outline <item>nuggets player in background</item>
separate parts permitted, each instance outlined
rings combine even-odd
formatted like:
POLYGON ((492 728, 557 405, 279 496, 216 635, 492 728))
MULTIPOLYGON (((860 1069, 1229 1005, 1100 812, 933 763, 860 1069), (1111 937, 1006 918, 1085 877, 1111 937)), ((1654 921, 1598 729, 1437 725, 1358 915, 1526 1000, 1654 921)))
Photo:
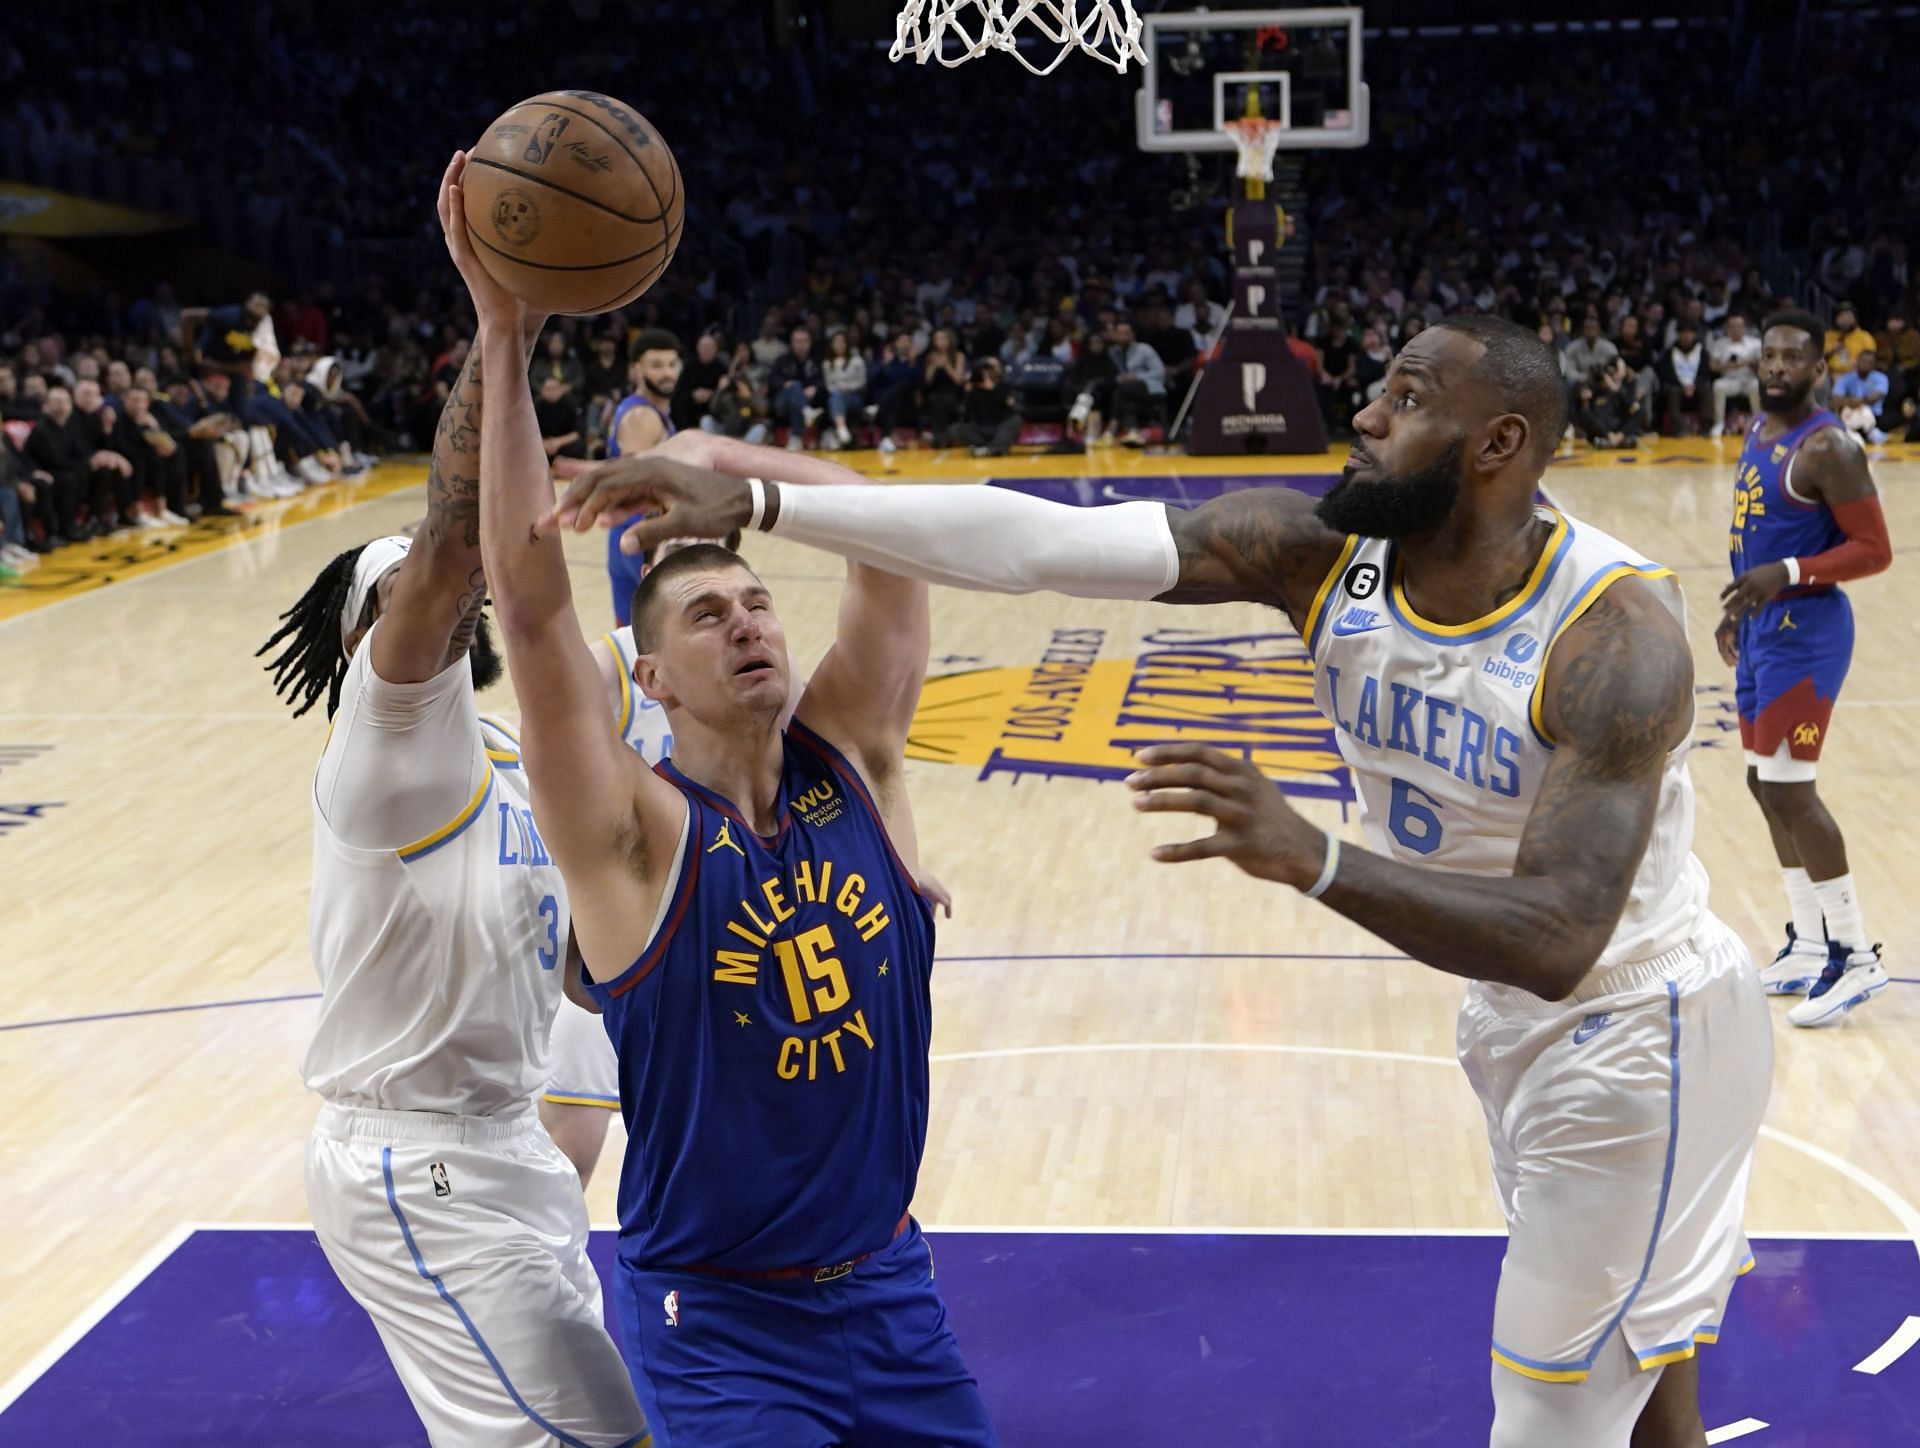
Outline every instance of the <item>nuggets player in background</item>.
MULTIPOLYGON (((925 671, 929 623, 925 586, 860 566, 849 569, 835 640, 783 731, 791 665, 769 592, 734 552, 706 544, 676 551, 647 574, 633 602, 637 681, 664 709, 674 737, 673 758, 649 770, 609 724, 599 676, 578 625, 558 529, 539 526, 554 502, 529 394, 491 396, 483 425, 481 504, 485 561, 523 710, 525 757, 543 837, 568 881, 584 965, 618 1055, 628 1150, 623 1164, 615 1290, 630 1366, 658 1443, 683 1447, 786 1448, 796 1443, 984 1445, 996 1441, 935 1287, 930 1252, 909 1212, 927 1129, 933 916, 914 876, 918 850, 904 778, 904 746, 925 671)), ((518 361, 512 314, 456 233, 452 245, 480 313, 483 366, 503 377, 518 361)))
POLYGON ((1382 395, 1356 415, 1354 449, 1340 485, 1318 504, 1286 488, 1236 492, 1189 512, 1147 501, 1081 510, 990 487, 795 488, 769 483, 759 517, 748 484, 645 460, 609 463, 570 487, 560 517, 665 510, 635 527, 641 537, 771 519, 770 530, 868 563, 966 587, 1183 603, 1257 602, 1288 613, 1316 661, 1316 694, 1359 785, 1368 848, 1346 847, 1307 823, 1251 764, 1196 745, 1156 746, 1132 781, 1141 809, 1194 811, 1219 821, 1211 838, 1157 848, 1161 861, 1227 857, 1251 874, 1302 890, 1427 965, 1470 980, 1459 1021, 1459 1057, 1485 1109, 1498 1197, 1511 1229, 1492 1324, 1493 1448, 1699 1448, 1696 1344, 1715 1341, 1734 1277, 1751 1262, 1742 1227, 1747 1180, 1771 1078, 1771 1026, 1751 955, 1708 910, 1706 874, 1691 853, 1694 797, 1685 762, 1693 721, 1693 670, 1672 573, 1598 530, 1533 502, 1565 421, 1566 396, 1553 350, 1512 322, 1468 315, 1427 328, 1393 360, 1382 395))
MULTIPOLYGON (((635 456, 676 435, 670 412, 670 403, 683 369, 679 342, 671 332, 656 328, 643 331, 634 339, 629 378, 634 390, 616 406, 608 431, 608 457, 635 456)), ((630 622, 628 611, 634 590, 638 587, 643 569, 642 557, 620 552, 618 531, 610 531, 607 540, 607 565, 616 627, 625 628, 630 622)))
MULTIPOLYGON (((487 588, 479 548, 480 351, 474 349, 442 412, 429 474, 427 518, 415 538, 381 538, 330 562, 266 647, 287 643, 270 667, 301 714, 324 696, 332 722, 314 780, 311 946, 323 990, 316 1033, 301 1067, 306 1084, 325 1100, 307 1150, 306 1177, 316 1234, 341 1282, 367 1311, 437 1448, 609 1448, 647 1442, 646 1422, 603 1319, 600 1282, 587 1255, 588 1223, 574 1170, 540 1127, 534 1099, 548 1081, 548 1033, 562 994, 569 926, 565 884, 539 839, 511 732, 481 721, 473 694, 501 673, 481 616, 487 588)), ((525 394, 525 355, 544 318, 506 311, 516 342, 494 365, 525 394)), ((458 215, 443 181, 440 216, 458 215)))
POLYGON ((1737 467, 1729 545, 1734 580, 1721 593, 1725 612, 1715 636, 1723 660, 1736 668, 1737 707, 1750 789, 1763 812, 1785 881, 1791 914, 1786 941, 1761 977, 1770 993, 1807 996, 1788 1012, 1795 1026, 1834 1025, 1889 985, 1879 949, 1866 932, 1841 830, 1816 789, 1817 767, 1851 658, 1854 630, 1851 604, 1838 584, 1882 572, 1892 561, 1887 525, 1863 449, 1832 412, 1815 404, 1812 393, 1825 371, 1819 322, 1808 312, 1788 311, 1767 319, 1759 366, 1762 414, 1750 425, 1737 467))

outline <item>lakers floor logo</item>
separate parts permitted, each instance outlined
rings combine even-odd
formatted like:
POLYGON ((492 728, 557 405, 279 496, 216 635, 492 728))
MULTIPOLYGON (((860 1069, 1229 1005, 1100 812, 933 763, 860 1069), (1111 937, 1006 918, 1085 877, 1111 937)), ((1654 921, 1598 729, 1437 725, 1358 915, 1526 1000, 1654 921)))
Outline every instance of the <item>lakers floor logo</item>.
POLYGON ((912 759, 979 766, 981 779, 1030 776, 1120 780, 1137 768, 1137 750, 1156 743, 1201 743, 1250 760, 1290 795, 1352 803, 1356 798, 1350 773, 1339 756, 1331 725, 1314 703, 1312 665, 1295 634, 1289 633, 1220 635, 1185 629, 1160 629, 1146 635, 1128 657, 1106 657, 1107 631, 1095 628, 1059 628, 1033 665, 984 669, 931 678, 924 688, 907 748, 912 759))

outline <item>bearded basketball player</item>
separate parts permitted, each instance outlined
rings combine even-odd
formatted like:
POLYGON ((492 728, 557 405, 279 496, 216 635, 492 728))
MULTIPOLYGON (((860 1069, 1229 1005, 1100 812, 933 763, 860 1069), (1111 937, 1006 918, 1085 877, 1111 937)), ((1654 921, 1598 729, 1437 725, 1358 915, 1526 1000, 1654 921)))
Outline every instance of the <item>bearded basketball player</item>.
POLYGON ((1787 1014, 1796 1027, 1836 1025, 1890 984, 1879 951, 1866 932, 1841 830, 1817 791, 1816 774, 1836 699, 1850 665, 1854 630, 1852 605, 1838 584, 1884 571, 1893 558, 1886 521, 1863 447, 1832 412, 1815 404, 1812 393, 1825 370, 1822 326, 1809 312, 1785 311, 1766 320, 1759 369, 1762 411, 1749 427, 1737 468, 1729 546, 1734 579, 1721 593, 1725 613, 1715 636, 1723 661, 1736 668, 1736 697, 1750 789, 1766 820, 1786 884, 1791 914, 1786 942, 1761 975, 1770 994, 1805 995, 1787 1014))
POLYGON ((1428 328, 1393 360, 1383 394, 1359 413, 1343 482, 1318 504, 1287 488, 1235 492, 1191 511, 1145 502, 1080 510, 992 487, 785 487, 777 453, 748 459, 748 480, 644 458, 610 463, 574 481, 555 517, 583 527, 603 513, 657 513, 629 530, 633 540, 749 524, 877 566, 956 586, 1182 603, 1258 602, 1286 611, 1315 659, 1317 698, 1361 787, 1365 849, 1308 825, 1250 764, 1200 746, 1153 747, 1131 781, 1141 810, 1195 812, 1217 822, 1212 836, 1155 850, 1163 862, 1218 858, 1319 901, 1431 967, 1471 979, 1459 1022, 1459 1057, 1485 1109, 1498 1197, 1511 1229, 1492 1322, 1493 1448, 1699 1448, 1696 1344, 1715 1341, 1734 1276, 1750 1264, 1741 1215, 1771 1075, 1771 1028, 1752 957, 1708 909, 1706 875, 1691 853, 1693 793, 1685 762, 1693 720, 1693 668, 1672 573, 1609 536, 1533 501, 1565 422, 1566 396, 1554 353, 1530 332, 1499 319, 1465 315, 1428 328))
MULTIPOLYGON (((682 371, 680 344, 672 333, 658 328, 642 331, 634 340, 628 378, 634 390, 617 405, 610 425, 607 450, 609 457, 633 457, 676 435, 669 408, 682 371)), ((643 568, 641 557, 620 552, 617 533, 608 537, 607 561, 615 626, 625 628, 630 622, 628 611, 633 591, 639 584, 643 568)))

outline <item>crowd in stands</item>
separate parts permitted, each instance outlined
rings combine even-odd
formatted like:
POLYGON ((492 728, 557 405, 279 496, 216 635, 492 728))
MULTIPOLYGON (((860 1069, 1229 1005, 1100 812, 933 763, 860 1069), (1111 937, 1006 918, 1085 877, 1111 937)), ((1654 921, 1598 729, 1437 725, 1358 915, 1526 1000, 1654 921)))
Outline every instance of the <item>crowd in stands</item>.
MULTIPOLYGON (((538 77, 562 75, 636 102, 673 141, 689 189, 687 239, 662 283, 623 314, 553 323, 531 369, 552 456, 600 456, 615 401, 638 385, 637 339, 670 332, 681 362, 666 408, 673 422, 797 448, 928 443, 1002 454, 1023 438, 1069 449, 1162 438, 1225 315, 1231 281, 1220 233, 1227 163, 1143 157, 1132 143, 1133 80, 1088 63, 1033 81, 990 58, 951 72, 890 65, 877 48, 822 44, 781 52, 744 35, 724 63, 629 67, 632 47, 610 37, 645 32, 650 54, 716 55, 709 13, 689 0, 581 0, 573 27, 549 26, 540 7, 499 8, 462 27, 406 6, 371 12, 314 6, 122 10, 110 50, 71 27, 30 27, 0 36, 0 127, 33 158, 195 158, 186 209, 207 206, 207 177, 264 224, 319 237, 322 253, 358 257, 352 276, 322 270, 275 299, 180 298, 163 282, 137 296, 47 297, 0 273, 0 567, 63 539, 186 519, 347 475, 372 453, 424 449, 465 354, 468 318, 434 230, 431 195, 446 156, 538 77), (180 85, 194 71, 224 76, 217 88, 180 85)), ((1453 311, 1494 311, 1536 328, 1560 351, 1577 439, 1596 446, 1733 427, 1753 411, 1759 324, 1778 304, 1811 304, 1826 318, 1833 403, 1867 439, 1920 435, 1920 334, 1906 239, 1920 235, 1920 113, 1894 72, 1915 34, 1874 42, 1840 23, 1812 26, 1786 57, 1713 26, 1666 31, 1369 40, 1374 139, 1365 150, 1306 154, 1299 233, 1306 267, 1291 326, 1338 435, 1409 337, 1453 311)))

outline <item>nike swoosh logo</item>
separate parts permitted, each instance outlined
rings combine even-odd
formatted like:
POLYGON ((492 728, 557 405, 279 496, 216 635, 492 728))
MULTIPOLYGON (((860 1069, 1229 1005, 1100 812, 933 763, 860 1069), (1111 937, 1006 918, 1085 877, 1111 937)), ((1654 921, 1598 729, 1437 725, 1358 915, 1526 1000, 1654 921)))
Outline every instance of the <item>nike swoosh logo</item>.
POLYGON ((1389 626, 1386 622, 1381 622, 1359 627, 1342 626, 1339 622, 1334 623, 1331 630, 1334 635, 1343 637, 1377 630, 1389 626))
POLYGON ((1575 1045, 1583 1044, 1615 1023, 1611 1018, 1604 1018, 1599 1021, 1590 1025, 1584 1021, 1575 1031, 1572 1038, 1575 1045))

